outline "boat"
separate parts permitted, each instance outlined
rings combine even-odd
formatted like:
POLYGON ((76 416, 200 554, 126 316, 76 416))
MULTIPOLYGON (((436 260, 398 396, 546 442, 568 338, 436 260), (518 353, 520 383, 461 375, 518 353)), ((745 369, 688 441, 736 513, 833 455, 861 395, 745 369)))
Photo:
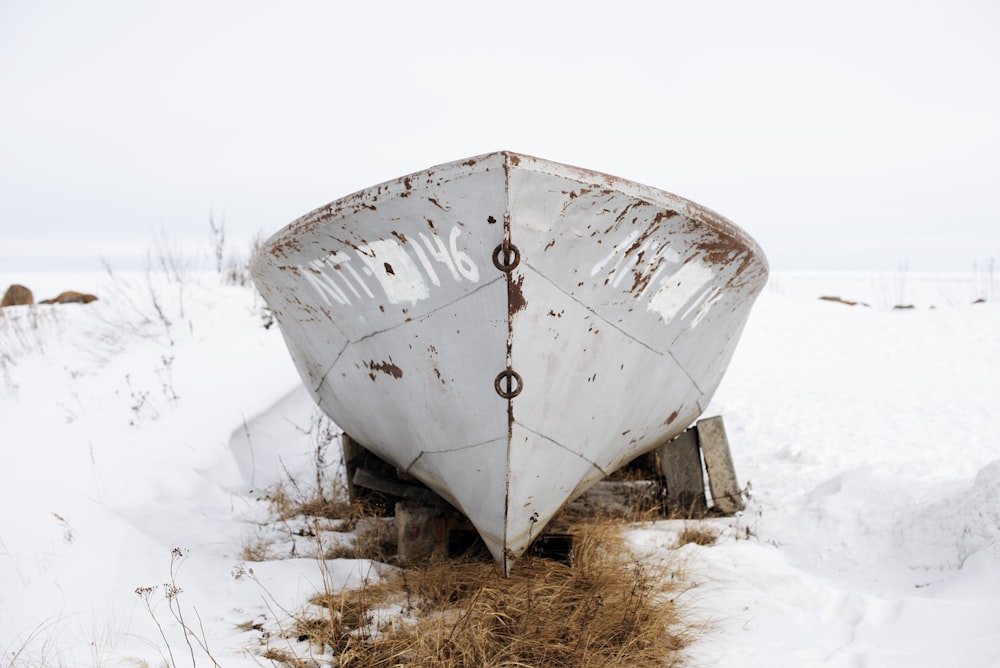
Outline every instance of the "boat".
POLYGON ((767 280, 767 260, 757 243, 740 228, 713 211, 678 196, 628 180, 509 151, 501 151, 436 166, 351 194, 304 215, 268 239, 252 258, 251 274, 281 330, 295 365, 314 400, 353 440, 433 490, 469 518, 506 575, 561 507, 633 459, 673 439, 701 415, 724 375, 753 303, 767 280))

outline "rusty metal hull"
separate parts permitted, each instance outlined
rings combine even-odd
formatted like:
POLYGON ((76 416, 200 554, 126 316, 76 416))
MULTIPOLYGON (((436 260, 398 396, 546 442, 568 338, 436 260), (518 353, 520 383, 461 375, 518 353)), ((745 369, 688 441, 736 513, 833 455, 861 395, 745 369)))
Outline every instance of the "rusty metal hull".
POLYGON ((506 573, 563 504, 637 456, 676 436, 699 416, 722 378, 750 309, 768 274, 764 254, 748 235, 721 216, 680 197, 622 179, 509 152, 498 152, 428 169, 342 198, 297 220, 267 241, 252 261, 252 276, 277 320, 297 368, 317 403, 355 440, 429 486, 469 517, 506 573))

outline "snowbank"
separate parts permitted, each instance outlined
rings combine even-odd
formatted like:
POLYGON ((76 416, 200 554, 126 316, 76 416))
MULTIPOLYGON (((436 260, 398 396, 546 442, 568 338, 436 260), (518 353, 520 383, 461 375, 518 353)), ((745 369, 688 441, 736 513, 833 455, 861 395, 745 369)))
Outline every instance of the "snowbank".
MULTIPOLYGON (((191 274, 178 281, 159 275, 130 274, 113 277, 46 277, 39 286, 95 292, 102 298, 94 304, 5 309, 0 320, 0 643, 4 665, 154 665, 191 663, 177 611, 209 646, 195 649, 199 665, 258 666, 258 625, 277 624, 329 581, 339 586, 379 576, 376 564, 341 560, 322 567, 293 544, 269 561, 247 564, 242 548, 260 537, 267 510, 260 494, 288 475, 315 479, 317 411, 302 389, 276 326, 267 329, 261 303, 250 288, 222 285, 218 275, 191 274)), ((873 276, 777 274, 755 308, 730 368, 706 415, 724 415, 738 473, 752 493, 748 509, 736 518, 712 520, 723 533, 717 545, 680 548, 696 586, 683 596, 691 615, 705 623, 701 637, 690 649, 693 666, 996 666, 1000 660, 1000 458, 1000 405, 995 374, 1000 352, 1000 302, 972 303, 989 285, 982 276, 911 277, 895 287, 873 276), (870 303, 870 308, 817 300, 823 294, 870 303), (912 310, 893 311, 897 296, 916 305, 912 310)), ((634 548, 654 560, 672 551, 680 523, 658 522, 631 531, 634 548)), ((333 456, 323 461, 319 475, 337 474, 333 456)), ((0 283, 30 282, 22 277, 0 276, 0 283)))

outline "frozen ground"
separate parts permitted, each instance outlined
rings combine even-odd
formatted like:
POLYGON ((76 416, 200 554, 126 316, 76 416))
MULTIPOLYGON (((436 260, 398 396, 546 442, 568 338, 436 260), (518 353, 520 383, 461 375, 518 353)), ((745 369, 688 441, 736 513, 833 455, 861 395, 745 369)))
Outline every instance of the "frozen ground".
MULTIPOLYGON (((187 665, 268 666, 257 654, 268 643, 260 629, 275 631, 328 578, 337 586, 377 576, 379 565, 345 559, 321 566, 308 556, 308 540, 272 545, 272 560, 245 564, 242 549, 267 539, 260 493, 289 474, 314 481, 320 420, 298 380, 276 327, 264 329, 260 302, 247 287, 224 286, 215 274, 188 274, 181 283, 159 275, 0 275, 0 286, 25 282, 40 299, 67 289, 96 292, 102 299, 92 305, 4 309, 0 324, 0 666, 187 665), (188 649, 180 618, 208 645, 188 649)), ((757 303, 734 360, 707 414, 724 414, 739 477, 753 494, 747 510, 736 518, 714 520, 724 535, 714 546, 687 545, 679 550, 696 585, 683 596, 688 612, 705 626, 690 650, 690 666, 882 666, 983 668, 1000 665, 1000 336, 1000 282, 988 274, 928 275, 900 271, 886 275, 778 273, 757 303), (869 303, 868 308, 816 300, 822 295, 869 303)), ((635 527, 629 534, 636 550, 652 559, 667 558, 680 524, 664 522, 635 527)), ((322 476, 336 475, 335 451, 324 453, 322 476)))

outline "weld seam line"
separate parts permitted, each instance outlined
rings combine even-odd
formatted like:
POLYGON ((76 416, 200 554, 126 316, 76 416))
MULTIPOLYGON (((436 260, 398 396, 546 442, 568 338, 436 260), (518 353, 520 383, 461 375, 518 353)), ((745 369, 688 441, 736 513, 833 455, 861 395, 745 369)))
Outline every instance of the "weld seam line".
POLYGON ((347 340, 342 349, 338 353, 336 357, 324 373, 314 391, 318 393, 325 381, 327 377, 339 361, 340 358, 344 353, 349 345, 356 344, 375 336, 395 329, 401 326, 418 322, 458 302, 471 296, 497 282, 504 278, 501 276, 494 279, 459 297, 436 308, 418 317, 381 330, 375 331, 356 340, 347 340))
POLYGON ((551 438, 541 433, 534 430, 515 419, 515 424, 516 424, 533 434, 561 448, 585 461, 593 466, 603 474, 606 476, 610 474, 604 470, 604 469, 578 452, 574 451, 551 438))
POLYGON ((323 374, 319 382, 316 386, 314 391, 318 395, 320 390, 324 384, 328 375, 330 374, 342 355, 346 350, 350 342, 346 341, 333 361, 323 374))
POLYGON ((502 435, 498 437, 489 439, 476 443, 452 448, 437 450, 422 450, 413 461, 404 468, 404 472, 409 472, 412 467, 423 455, 427 455, 457 452, 467 449, 484 446, 496 442, 501 442, 505 440, 502 435))
POLYGON ((671 351, 662 352, 652 347, 629 333, 605 318, 554 282, 538 270, 533 267, 530 263, 525 262, 523 263, 536 274, 565 295, 608 325, 629 339, 637 343, 655 354, 662 356, 669 356, 673 361, 684 373, 695 388, 700 394, 704 394, 700 387, 684 366, 678 361, 671 351))
POLYGON ((421 321, 440 311, 453 305, 483 290, 497 282, 503 280, 503 275, 493 279, 471 291, 460 296, 453 300, 433 309, 418 317, 407 320, 390 327, 370 333, 356 340, 347 342, 350 344, 356 344, 378 335, 412 323, 421 321))

